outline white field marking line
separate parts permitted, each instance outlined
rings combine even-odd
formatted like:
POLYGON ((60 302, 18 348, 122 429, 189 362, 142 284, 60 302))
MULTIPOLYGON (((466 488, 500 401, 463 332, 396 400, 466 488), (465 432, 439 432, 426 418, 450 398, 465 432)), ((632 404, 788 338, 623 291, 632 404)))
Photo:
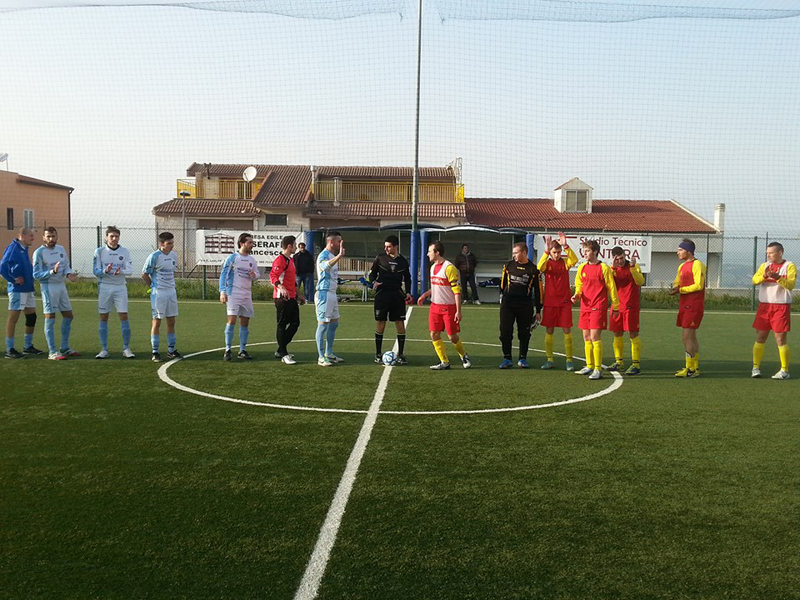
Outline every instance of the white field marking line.
MULTIPOLYGON (((185 386, 173 380, 167 373, 170 366, 190 357, 225 350, 221 347, 214 349, 201 351, 186 355, 181 359, 177 359, 163 364, 158 370, 159 378, 165 383, 182 391, 200 396, 229 402, 262 407, 313 412, 334 413, 365 414, 369 411, 354 409, 345 409, 299 406, 244 400, 210 393, 185 386)), ((427 415, 432 416, 515 412, 556 407, 591 400, 611 393, 621 387, 624 380, 619 373, 611 372, 614 381, 611 386, 593 394, 546 404, 512 407, 439 411, 381 411, 387 415, 427 415)), ((338 341, 372 341, 372 338, 343 338, 338 341)), ((501 344, 470 342, 470 345, 478 345, 494 347, 501 347, 501 344)), ((249 345, 270 345, 276 342, 258 342, 249 345)), ((414 339, 407 339, 407 342, 427 342, 430 340, 414 339)), ((295 340, 294 343, 302 343, 315 342, 315 340, 295 340)), ((542 349, 530 349, 537 352, 544 353, 542 349)), ((573 360, 586 361, 579 357, 574 357, 573 360)), ((566 356, 562 353, 554 352, 559 356, 566 356)))
MULTIPOLYGON (((245 400, 210 393, 188 387, 173 380, 167 373, 168 368, 182 360, 196 356, 226 350, 223 347, 201 351, 186 355, 181 358, 164 363, 158 370, 158 376, 165 383, 175 388, 185 392, 200 396, 229 402, 255 406, 301 411, 360 414, 364 414, 368 411, 360 410, 297 406, 245 400)), ((373 341, 373 338, 354 338, 338 340, 341 341, 373 341)), ((276 344, 274 342, 259 342, 247 345, 251 346, 276 344)), ((295 340, 295 343, 314 342, 317 340, 295 340)))
MULTIPOLYGON (((346 468, 338 486, 296 594, 294 600, 313 600, 317 596, 320 584, 325 572, 327 564, 339 530, 349 497, 353 487, 357 473, 379 413, 394 365, 388 365, 384 369, 378 386, 355 445, 347 462, 346 468)), ((413 306, 409 306, 406 315, 406 324, 410 321, 413 306)), ((396 340, 392 350, 398 352, 398 344, 396 340)))

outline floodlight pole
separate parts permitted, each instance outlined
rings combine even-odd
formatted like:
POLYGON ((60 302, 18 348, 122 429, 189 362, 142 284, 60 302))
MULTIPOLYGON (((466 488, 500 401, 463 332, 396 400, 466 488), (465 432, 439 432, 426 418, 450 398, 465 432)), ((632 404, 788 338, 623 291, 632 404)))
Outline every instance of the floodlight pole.
POLYGON ((411 240, 412 294, 415 298, 419 296, 419 272, 422 261, 423 249, 419 247, 418 213, 419 195, 419 157, 420 103, 422 26, 423 14, 423 0, 419 0, 418 9, 418 37, 417 60, 416 103, 415 132, 415 149, 412 200, 412 221, 411 240))

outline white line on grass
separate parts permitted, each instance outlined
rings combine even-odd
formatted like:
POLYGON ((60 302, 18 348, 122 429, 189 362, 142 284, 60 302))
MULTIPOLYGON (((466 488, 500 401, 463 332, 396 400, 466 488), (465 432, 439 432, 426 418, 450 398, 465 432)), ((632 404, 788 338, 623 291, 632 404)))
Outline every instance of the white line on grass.
MULTIPOLYGON (((170 367, 183 360, 196 356, 225 350, 221 347, 216 349, 205 350, 186 355, 182 358, 165 363, 158 370, 158 376, 162 381, 171 386, 182 391, 204 397, 247 405, 301 411, 331 413, 365 414, 369 411, 358 409, 348 409, 313 407, 298 405, 290 405, 246 400, 210 393, 183 385, 172 379, 167 372, 170 367)), ((390 410, 381 411, 386 415, 465 415, 495 413, 516 412, 556 407, 592 400, 612 393, 622 386, 624 379, 618 372, 611 372, 614 380, 610 386, 595 393, 545 404, 526 405, 522 406, 475 409, 448 410, 412 411, 390 410)), ((469 342, 470 345, 479 345, 499 348, 501 344, 474 342, 469 342)), ((372 341, 372 338, 343 338, 338 341, 372 341)), ((258 342, 249 345, 270 345, 276 342, 258 342)), ((407 342, 426 342, 429 340, 407 339, 407 342)), ((315 340, 295 340, 294 343, 315 342, 315 340)), ((533 352, 546 353, 541 349, 532 348, 533 352)), ((559 356, 566 356, 562 353, 555 352, 559 356)), ((583 360, 578 356, 574 360, 583 360)))
MULTIPOLYGON (((337 489, 297 592, 294 600, 313 600, 316 596, 338 533, 351 491, 379 412, 393 367, 388 365, 384 370, 380 381, 355 445, 347 462, 347 466, 337 489)), ((413 307, 409 307, 406 316, 406 323, 409 322, 413 307)), ((398 345, 396 340, 393 350, 397 351, 398 345)))

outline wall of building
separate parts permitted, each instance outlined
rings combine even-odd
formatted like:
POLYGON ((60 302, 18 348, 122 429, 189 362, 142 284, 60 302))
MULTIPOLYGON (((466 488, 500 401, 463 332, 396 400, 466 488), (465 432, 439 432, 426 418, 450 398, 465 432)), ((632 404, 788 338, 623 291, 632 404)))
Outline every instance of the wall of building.
POLYGON ((17 182, 18 173, 0 171, 0 245, 4 249, 17 235, 18 230, 24 225, 23 215, 25 210, 34 210, 34 228, 37 232, 34 247, 38 247, 45 226, 55 226, 59 232, 59 243, 69 250, 71 244, 70 235, 69 190, 45 186, 17 182), (10 230, 7 221, 7 208, 12 208, 14 212, 14 223, 10 230))

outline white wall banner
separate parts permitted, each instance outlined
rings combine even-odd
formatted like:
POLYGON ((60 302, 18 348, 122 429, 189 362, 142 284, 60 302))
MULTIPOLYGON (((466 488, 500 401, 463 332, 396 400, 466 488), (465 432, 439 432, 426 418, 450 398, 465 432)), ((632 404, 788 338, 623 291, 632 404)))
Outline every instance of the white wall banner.
MULTIPOLYGON (((221 266, 230 255, 238 250, 237 241, 241 231, 225 230, 196 230, 196 261, 198 265, 217 265, 221 266)), ((281 251, 281 239, 288 235, 294 235, 298 241, 305 241, 300 232, 277 231, 250 231, 254 241, 252 254, 256 259, 259 266, 269 267, 281 251)))
MULTIPOLYGON (((570 233, 566 235, 569 245, 582 263, 581 244, 587 240, 596 240, 600 245, 600 252, 599 257, 601 261, 611 264, 612 260, 611 250, 616 246, 623 248, 627 258, 639 264, 643 273, 649 273, 651 262, 652 238, 648 236, 621 234, 570 233)), ((537 257, 540 257, 545 250, 544 238, 542 234, 536 234, 536 243, 537 257)), ((558 239, 557 234, 551 234, 554 240, 558 239)))

